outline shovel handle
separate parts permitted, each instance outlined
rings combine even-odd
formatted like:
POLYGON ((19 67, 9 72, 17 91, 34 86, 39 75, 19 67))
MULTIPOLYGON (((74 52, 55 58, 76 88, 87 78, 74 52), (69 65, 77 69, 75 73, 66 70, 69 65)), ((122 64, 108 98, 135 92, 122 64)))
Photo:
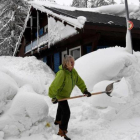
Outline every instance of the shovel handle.
MULTIPOLYGON (((120 81, 121 80, 118 80, 110 84, 106 87, 106 91, 98 92, 90 94, 92 95, 96 95, 100 94, 105 93, 109 96, 111 97, 111 95, 110 95, 113 89, 113 84, 120 81)), ((84 97, 87 95, 83 94, 85 95, 81 95, 68 98, 60 99, 57 101, 62 101, 71 99, 84 97)))
MULTIPOLYGON (((87 95, 83 94, 85 95, 81 95, 68 98, 60 99, 57 101, 62 101, 72 99, 84 97, 87 95)), ((104 93, 106 93, 106 91, 104 91, 102 92, 93 93, 90 95, 96 95, 104 93)))

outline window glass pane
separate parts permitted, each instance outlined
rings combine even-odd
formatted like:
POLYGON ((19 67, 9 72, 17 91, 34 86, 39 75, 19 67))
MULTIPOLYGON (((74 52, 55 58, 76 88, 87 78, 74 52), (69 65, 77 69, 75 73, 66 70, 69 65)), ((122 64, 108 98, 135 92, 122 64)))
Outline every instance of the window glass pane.
POLYGON ((43 62, 47 63, 47 57, 45 57, 47 56, 43 57, 43 62))
POLYGON ((92 51, 92 46, 87 46, 86 49, 87 53, 93 52, 92 51))
POLYGON ((78 48, 74 50, 70 50, 72 51, 70 52, 72 56, 73 56, 75 60, 79 58, 80 56, 80 48, 78 48))
POLYGON ((54 56, 54 70, 55 74, 59 69, 60 61, 60 54, 59 53, 55 53, 54 56))

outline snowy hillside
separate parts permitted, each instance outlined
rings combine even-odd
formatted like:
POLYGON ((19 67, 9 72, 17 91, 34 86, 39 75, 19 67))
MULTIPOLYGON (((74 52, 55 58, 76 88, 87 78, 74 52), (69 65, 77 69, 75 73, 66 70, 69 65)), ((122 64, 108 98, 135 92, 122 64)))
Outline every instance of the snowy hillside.
MULTIPOLYGON (((82 98, 69 100, 71 111, 71 117, 68 132, 69 130, 68 136, 73 140, 78 140, 76 139, 85 140, 87 139, 92 140, 94 137, 94 140, 140 140, 140 109, 139 111, 140 103, 139 104, 140 96, 140 53, 135 51, 133 55, 126 52, 124 48, 118 47, 116 47, 99 50, 86 55, 80 58, 76 61, 75 67, 80 75, 85 81, 87 86, 90 91, 95 92, 104 91, 107 85, 119 79, 122 81, 114 84, 113 92, 110 97, 105 94, 95 95, 89 98, 82 98)), ((55 117, 57 106, 52 104, 48 95, 48 88, 54 78, 54 73, 42 62, 34 57, 17 58, 13 57, 0 57, 0 84, 2 85, 0 88, 0 138, 2 140, 60 140, 64 139, 58 136, 57 137, 58 126, 54 126, 53 122, 55 117)), ((72 96, 78 95, 82 94, 77 87, 72 91, 72 96)))

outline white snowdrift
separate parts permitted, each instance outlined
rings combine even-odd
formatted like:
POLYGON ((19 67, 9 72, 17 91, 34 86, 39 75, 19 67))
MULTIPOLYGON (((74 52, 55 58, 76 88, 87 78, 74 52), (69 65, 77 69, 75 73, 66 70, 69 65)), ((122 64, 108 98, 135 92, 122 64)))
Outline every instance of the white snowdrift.
POLYGON ((47 85, 48 87, 54 78, 54 74, 48 66, 46 66, 46 64, 38 60, 33 56, 34 57, 24 57, 26 58, 18 57, 19 58, 13 57, 6 57, 2 56, 0 60, 0 63, 2 67, 0 69, 1 70, 9 75, 15 80, 19 87, 21 87, 26 84, 31 84, 34 90, 34 91, 40 94, 47 94, 46 87, 47 85))
MULTIPOLYGON (((92 11, 100 13, 112 15, 117 16, 126 17, 126 15, 125 4, 115 4, 116 5, 101 6, 103 7, 92 8, 92 11)), ((130 4, 132 5, 128 5, 129 9, 129 14, 130 18, 132 18, 140 20, 140 16, 139 18, 140 12, 139 14, 140 10, 140 9, 138 5, 136 5, 130 4)))
POLYGON ((13 79, 8 75, 5 73, 0 71, 0 113, 3 113, 5 111, 6 107, 10 101, 10 100, 14 99, 13 98, 16 94, 18 90, 18 86, 14 79, 13 79))
MULTIPOLYGON (((85 55, 76 61, 75 66, 76 69, 81 76, 84 80, 90 92, 91 91, 92 91, 94 85, 99 82, 105 80, 113 80, 117 79, 117 75, 119 79, 120 77, 121 72, 123 72, 123 69, 130 67, 131 67, 132 63, 134 60, 134 59, 133 55, 130 54, 124 51, 126 50, 123 48, 116 47, 115 49, 113 48, 104 49, 98 50, 87 55, 85 55), (131 57, 131 61, 130 59, 131 57), (91 74, 92 72, 92 76, 91 74)), ((126 74, 125 76, 127 76, 126 74)))
POLYGON ((8 57, 2 56, 4 57, 0 57, 0 62, 1 66, 0 71, 0 95, 1 93, 0 100, 0 114, 1 112, 0 121, 0 130, 1 134, 0 136, 1 138, 5 138, 11 136, 32 135, 30 134, 34 133, 42 131, 45 127, 47 121, 51 121, 51 116, 50 118, 48 114, 49 110, 48 103, 43 99, 46 98, 50 98, 47 96, 48 92, 48 88, 52 81, 54 77, 54 74, 48 66, 41 61, 38 60, 34 57, 19 58, 13 57, 8 57), (45 95, 40 95, 40 94, 44 94, 45 95))
MULTIPOLYGON (((47 104, 44 99, 44 95, 40 95, 34 92, 31 86, 27 85, 26 85, 21 88, 13 100, 13 102, 10 108, 0 119, 0 130, 4 132, 5 134, 5 138, 6 136, 15 135, 23 134, 21 133, 28 130, 31 133, 33 133, 31 128, 35 125, 37 125, 42 122, 43 124, 43 121, 46 122, 48 114, 49 109, 47 104)), ((39 131, 39 127, 35 129, 38 129, 39 131)))

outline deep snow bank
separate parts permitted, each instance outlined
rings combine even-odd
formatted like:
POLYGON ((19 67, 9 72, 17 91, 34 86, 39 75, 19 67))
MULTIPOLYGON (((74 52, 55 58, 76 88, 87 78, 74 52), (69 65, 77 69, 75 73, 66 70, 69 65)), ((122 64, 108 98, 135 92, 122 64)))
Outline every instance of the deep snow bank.
POLYGON ((93 90, 93 86, 97 83, 104 80, 116 80, 123 77, 124 76, 128 76, 128 73, 123 73, 122 75, 123 70, 125 71, 132 66, 132 63, 136 61, 135 60, 134 56, 126 52, 124 48, 118 47, 114 48, 114 47, 106 49, 101 49, 83 56, 77 60, 76 59, 75 67, 79 74, 84 80, 89 90, 91 91, 93 90))
POLYGON ((0 70, 6 73, 12 77, 15 80, 19 87, 24 86, 22 85, 29 84, 33 86, 34 91, 40 94, 46 94, 46 86, 48 86, 51 82, 54 77, 54 73, 52 71, 46 64, 41 61, 37 60, 34 56, 30 57, 24 57, 26 58, 18 57, 6 57, 4 56, 0 58, 0 63, 2 67, 1 66, 0 70))
MULTIPOLYGON (((131 108, 134 104, 139 104, 138 100, 140 97, 138 93, 140 92, 140 87, 139 89, 140 81, 140 56, 139 52, 134 52, 134 54, 133 55, 126 52, 124 48, 116 47, 112 48, 103 49, 99 50, 86 55, 76 60, 76 64, 75 67, 79 74, 84 80, 88 88, 91 92, 96 92, 105 91, 106 87, 111 83, 119 79, 121 81, 112 85, 114 85, 113 90, 111 95, 112 97, 107 96, 107 94, 101 94, 97 96, 97 95, 91 98, 88 98, 88 101, 93 108, 95 107, 96 112, 99 116, 99 118, 110 120, 113 120, 117 118, 117 116, 122 117, 120 114, 126 110, 129 107, 128 114, 124 117, 128 118, 133 115, 133 107, 131 108), (112 116, 108 116, 110 111, 111 112, 112 116), (98 111, 96 109, 98 108, 98 111), (103 110, 99 111, 101 109, 103 110)), ((134 113, 139 114, 140 111, 136 109, 134 113)))
POLYGON ((19 58, 13 57, 8 57, 2 56, 4 57, 0 57, 0 66, 1 64, 0 71, 0 114, 1 112, 0 121, 0 132, 2 133, 1 137, 8 137, 12 135, 16 136, 19 135, 30 135, 33 133, 39 132, 43 130, 45 128, 46 122, 51 120, 51 118, 48 114, 49 110, 48 104, 44 98, 50 98, 47 96, 48 92, 48 88, 54 78, 54 74, 48 66, 44 63, 43 62, 38 60, 34 57, 27 57, 23 58, 17 57, 19 58))
POLYGON ((40 129, 43 129, 43 125, 45 128, 45 122, 47 121, 48 113, 49 109, 47 104, 44 99, 44 96, 39 94, 35 93, 30 85, 26 85, 21 88, 13 100, 12 104, 7 112, 1 116, 0 121, 0 130, 4 132, 5 137, 12 135, 21 135, 25 133, 26 131, 28 134, 32 134, 33 132, 33 128, 35 125, 37 130, 40 131, 40 129), (36 126, 39 125, 39 124, 43 124, 39 126, 36 126))

